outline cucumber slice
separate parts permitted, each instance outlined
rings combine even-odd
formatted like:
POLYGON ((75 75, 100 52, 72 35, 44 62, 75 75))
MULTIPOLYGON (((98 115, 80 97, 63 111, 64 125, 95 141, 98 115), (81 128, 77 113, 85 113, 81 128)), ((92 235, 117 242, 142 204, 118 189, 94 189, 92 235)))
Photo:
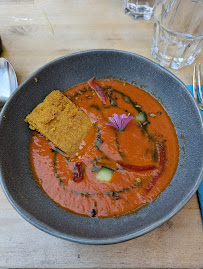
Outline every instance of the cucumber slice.
POLYGON ((143 111, 142 111, 135 117, 136 119, 137 120, 141 122, 143 122, 147 121, 147 116, 145 112, 143 111))
POLYGON ((114 171, 113 170, 106 167, 101 167, 101 168, 97 174, 96 177, 97 180, 108 182, 111 180, 112 176, 114 171))

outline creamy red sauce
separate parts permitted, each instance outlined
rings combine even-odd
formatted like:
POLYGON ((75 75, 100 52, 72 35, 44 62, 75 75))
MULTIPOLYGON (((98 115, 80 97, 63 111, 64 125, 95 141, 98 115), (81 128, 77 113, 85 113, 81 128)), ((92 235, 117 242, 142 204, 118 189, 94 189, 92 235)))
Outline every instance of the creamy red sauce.
POLYGON ((105 106, 93 89, 92 90, 86 82, 66 90, 64 93, 91 118, 92 124, 91 129, 83 141, 78 152, 74 158, 70 159, 54 149, 53 145, 37 132, 32 133, 30 148, 30 160, 33 173, 38 183, 45 193, 56 203, 68 211, 87 216, 98 217, 111 217, 123 215, 139 209, 160 195, 169 184, 176 170, 178 162, 178 141, 174 127, 168 115, 159 102, 149 94, 133 85, 125 83, 115 80, 105 79, 96 82, 103 88, 106 95, 107 103, 105 106), (105 124, 114 113, 121 114, 130 114, 136 117, 142 111, 146 112, 147 118, 146 124, 140 123, 136 118, 131 120, 127 125, 124 131, 120 132, 114 128, 105 124), (97 170, 103 166, 114 170, 111 180, 107 182, 96 180, 97 170), (78 181, 74 181, 74 174, 77 169, 76 164, 81 162, 82 166, 83 179, 78 181), (132 171, 132 165, 145 167, 149 166, 155 168, 144 171, 132 171))

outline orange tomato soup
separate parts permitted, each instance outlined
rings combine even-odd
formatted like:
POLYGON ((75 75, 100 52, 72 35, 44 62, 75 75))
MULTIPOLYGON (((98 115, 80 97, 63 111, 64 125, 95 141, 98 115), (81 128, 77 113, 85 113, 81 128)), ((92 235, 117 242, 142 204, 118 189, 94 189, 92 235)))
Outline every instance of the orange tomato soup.
POLYGON ((93 217, 113 217, 123 215, 141 208, 160 195, 169 184, 177 168, 179 150, 177 136, 173 125, 168 115, 160 103, 149 94, 133 85, 116 80, 106 79, 96 81, 102 87, 108 104, 104 105, 96 93, 86 82, 66 90, 64 94, 86 113, 92 121, 92 127, 82 143, 74 158, 69 158, 54 147, 52 143, 46 140, 43 136, 36 132, 32 132, 30 148, 30 160, 33 173, 38 183, 43 190, 53 201, 66 210, 81 215, 93 217), (112 126, 106 125, 114 113, 119 114, 133 115, 134 117, 127 125, 122 133, 112 126), (112 176, 109 182, 101 181, 96 178, 98 172, 103 166, 113 170, 112 176), (74 175, 82 172, 82 178, 75 179, 74 175))

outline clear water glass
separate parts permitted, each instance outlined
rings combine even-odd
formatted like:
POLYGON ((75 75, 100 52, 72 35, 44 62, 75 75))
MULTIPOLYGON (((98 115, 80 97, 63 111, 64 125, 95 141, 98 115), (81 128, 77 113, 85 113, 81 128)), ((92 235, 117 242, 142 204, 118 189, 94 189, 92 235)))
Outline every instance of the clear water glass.
POLYGON ((156 0, 124 0, 123 4, 124 12, 134 19, 139 19, 150 20, 153 15, 153 9, 155 1, 156 0))
POLYGON ((200 52, 203 46, 203 0, 156 0, 155 8, 154 13, 154 32, 151 51, 152 56, 159 62, 159 64, 165 67, 169 67, 174 69, 178 69, 190 64, 194 61, 196 57, 200 52))

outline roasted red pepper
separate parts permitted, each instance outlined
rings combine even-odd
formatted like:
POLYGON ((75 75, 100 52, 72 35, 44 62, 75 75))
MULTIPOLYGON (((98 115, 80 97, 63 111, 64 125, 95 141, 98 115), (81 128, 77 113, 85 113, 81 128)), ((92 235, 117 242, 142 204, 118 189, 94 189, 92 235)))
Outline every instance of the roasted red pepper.
POLYGON ((157 141, 156 147, 157 145, 157 150, 159 158, 159 167, 155 172, 154 170, 152 179, 146 187, 145 186, 144 192, 149 192, 154 186, 156 182, 162 174, 164 170, 166 161, 166 155, 164 145, 160 140, 158 143, 157 141))
POLYGON ((89 80, 88 83, 91 88, 94 89, 98 96, 101 100, 104 105, 106 105, 106 97, 104 92, 100 86, 98 85, 94 79, 95 78, 93 78, 89 80))
POLYGON ((154 170, 157 168, 155 165, 147 165, 143 166, 133 165, 126 163, 125 163, 121 161, 117 161, 118 164, 125 169, 130 171, 137 172, 145 172, 149 171, 154 170))
POLYGON ((75 165, 75 169, 76 167, 77 171, 73 173, 73 181, 76 182, 82 181, 84 178, 84 173, 83 175, 84 167, 84 163, 82 162, 77 162, 75 165))

